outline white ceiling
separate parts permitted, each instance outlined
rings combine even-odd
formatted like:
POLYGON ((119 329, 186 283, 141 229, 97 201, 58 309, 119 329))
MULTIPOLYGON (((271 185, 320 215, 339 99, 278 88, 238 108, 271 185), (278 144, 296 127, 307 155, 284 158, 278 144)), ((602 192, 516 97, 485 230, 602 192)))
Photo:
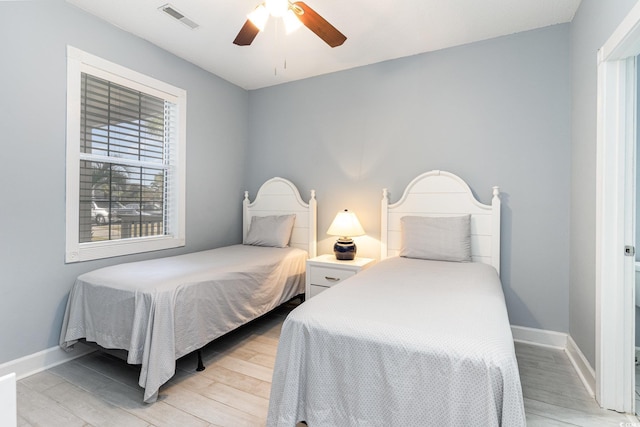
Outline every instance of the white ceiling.
POLYGON ((308 5, 348 37, 342 46, 331 48, 304 26, 290 35, 285 35, 280 18, 270 18, 264 32, 259 34, 250 46, 237 46, 231 43, 246 20, 246 14, 253 10, 262 0, 66 0, 91 13, 245 89, 255 89, 396 58, 403 57, 571 21, 581 0, 304 0, 308 5), (167 3, 200 26, 192 29, 158 9, 167 3))

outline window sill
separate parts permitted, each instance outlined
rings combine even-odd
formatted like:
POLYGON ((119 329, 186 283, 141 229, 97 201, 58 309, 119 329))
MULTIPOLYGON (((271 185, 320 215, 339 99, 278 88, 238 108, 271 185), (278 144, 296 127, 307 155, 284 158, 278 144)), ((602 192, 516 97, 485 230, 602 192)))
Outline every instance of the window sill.
POLYGON ((95 242, 78 244, 78 247, 66 252, 65 263, 72 263, 113 257, 148 252, 185 246, 185 239, 168 236, 162 236, 158 237, 150 237, 144 238, 126 239, 115 241, 95 242))

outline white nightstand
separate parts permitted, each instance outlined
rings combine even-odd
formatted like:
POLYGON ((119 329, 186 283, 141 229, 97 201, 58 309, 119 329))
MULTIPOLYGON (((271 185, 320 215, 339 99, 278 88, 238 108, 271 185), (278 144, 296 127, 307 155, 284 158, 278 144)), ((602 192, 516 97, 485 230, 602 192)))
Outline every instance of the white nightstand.
POLYGON ((374 264, 375 259, 356 257, 354 260, 348 261, 337 260, 333 254, 327 254, 306 260, 306 282, 305 297, 308 299, 349 277, 352 276, 374 264))

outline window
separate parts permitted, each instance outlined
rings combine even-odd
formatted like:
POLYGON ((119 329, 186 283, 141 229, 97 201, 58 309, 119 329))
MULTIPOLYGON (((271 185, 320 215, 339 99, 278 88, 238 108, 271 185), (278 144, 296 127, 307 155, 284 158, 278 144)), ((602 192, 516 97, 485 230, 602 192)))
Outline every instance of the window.
POLYGON ((184 245, 185 163, 185 149, 186 95, 185 91, 68 46, 67 147, 67 198, 66 231, 67 237, 66 262, 74 262, 176 247, 184 245))

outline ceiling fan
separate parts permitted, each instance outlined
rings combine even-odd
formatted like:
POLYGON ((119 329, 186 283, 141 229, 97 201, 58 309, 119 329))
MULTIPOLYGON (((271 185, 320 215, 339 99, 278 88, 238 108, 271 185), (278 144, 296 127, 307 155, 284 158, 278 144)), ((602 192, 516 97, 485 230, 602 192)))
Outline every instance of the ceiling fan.
POLYGON ((247 20, 236 37, 233 43, 240 46, 247 46, 251 44, 259 32, 263 30, 269 16, 282 17, 284 22, 287 33, 292 32, 303 24, 330 46, 335 47, 342 45, 347 38, 332 25, 316 12, 302 1, 292 2, 288 0, 266 0, 259 5, 247 16, 247 20))

